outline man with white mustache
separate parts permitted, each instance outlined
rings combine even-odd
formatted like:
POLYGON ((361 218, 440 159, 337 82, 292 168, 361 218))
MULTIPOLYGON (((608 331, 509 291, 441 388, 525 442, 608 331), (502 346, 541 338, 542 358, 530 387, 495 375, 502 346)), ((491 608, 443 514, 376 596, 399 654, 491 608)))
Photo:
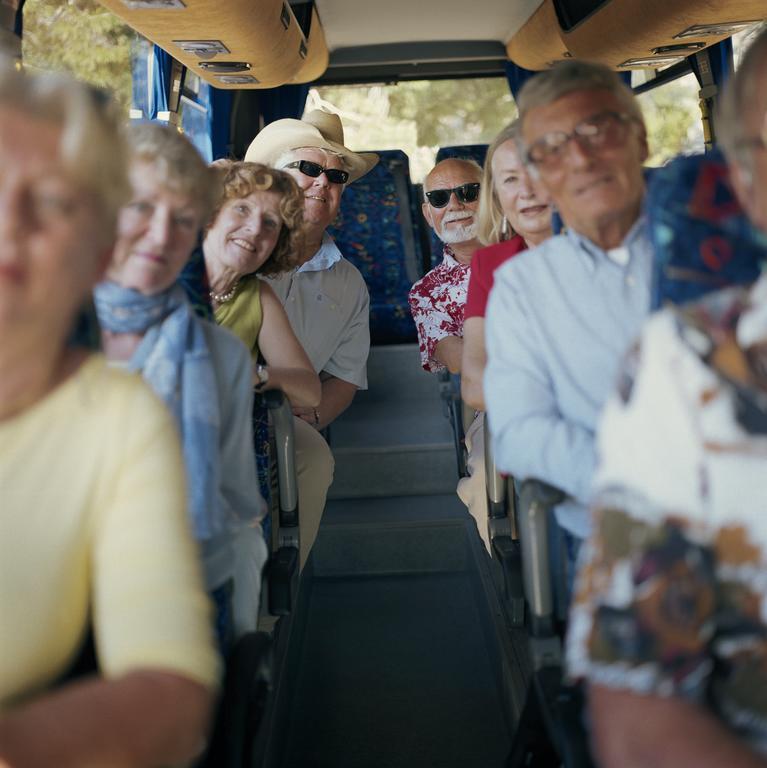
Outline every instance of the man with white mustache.
POLYGON ((422 205, 423 215, 444 245, 442 262, 413 285, 409 294, 409 304, 418 333, 422 367, 429 372, 437 372, 446 368, 453 374, 459 374, 461 368, 464 309, 469 281, 471 259, 480 244, 476 237, 481 169, 473 160, 447 159, 437 164, 427 176, 423 185, 425 201, 422 205))
MULTIPOLYGON (((423 184, 425 200, 422 207, 423 215, 444 245, 442 262, 413 285, 409 294, 409 302, 418 333, 422 367, 429 372, 437 372, 447 368, 451 374, 460 374, 463 351, 463 327, 472 256, 481 245, 477 238, 478 215, 481 168, 473 160, 447 159, 437 164, 427 176, 423 184)), ((469 453, 467 464, 470 476, 459 479, 457 492, 482 531, 486 525, 487 513, 484 467, 482 453, 484 442, 481 413, 468 429, 465 437, 466 447, 469 453)))

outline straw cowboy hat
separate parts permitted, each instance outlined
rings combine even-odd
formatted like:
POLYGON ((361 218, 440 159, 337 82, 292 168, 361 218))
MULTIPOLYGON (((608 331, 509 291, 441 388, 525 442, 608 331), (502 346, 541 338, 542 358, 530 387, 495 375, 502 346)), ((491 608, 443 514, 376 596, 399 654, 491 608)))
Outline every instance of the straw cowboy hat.
POLYGON ((278 158, 286 152, 297 148, 315 148, 326 149, 338 154, 344 159, 344 167, 349 173, 349 183, 354 182, 373 168, 380 158, 374 153, 356 153, 344 146, 344 136, 342 124, 339 115, 322 110, 313 110, 306 115, 303 120, 293 119, 280 119, 265 126, 252 141, 245 155, 245 161, 274 165, 278 158))

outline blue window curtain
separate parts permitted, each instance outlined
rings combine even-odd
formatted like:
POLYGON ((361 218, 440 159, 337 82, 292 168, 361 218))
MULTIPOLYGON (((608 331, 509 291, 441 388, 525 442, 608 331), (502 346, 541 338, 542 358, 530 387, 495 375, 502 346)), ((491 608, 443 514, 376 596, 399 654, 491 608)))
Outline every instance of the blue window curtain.
POLYGON ((279 119, 287 118, 300 119, 304 110, 309 89, 309 84, 299 84, 297 85, 287 85, 271 89, 265 89, 258 92, 258 101, 261 127, 279 119))

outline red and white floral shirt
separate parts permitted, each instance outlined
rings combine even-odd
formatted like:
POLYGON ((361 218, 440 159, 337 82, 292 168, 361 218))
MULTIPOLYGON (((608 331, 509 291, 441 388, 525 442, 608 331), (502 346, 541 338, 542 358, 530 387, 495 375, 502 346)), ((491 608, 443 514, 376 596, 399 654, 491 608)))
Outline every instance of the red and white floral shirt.
POLYGON ((422 367, 427 371, 436 373, 445 367, 434 359, 434 349, 439 341, 449 336, 462 337, 465 307, 470 275, 470 266, 459 263, 455 258, 450 248, 446 245, 443 251, 443 261, 413 285, 409 293, 409 304, 418 334, 422 367))

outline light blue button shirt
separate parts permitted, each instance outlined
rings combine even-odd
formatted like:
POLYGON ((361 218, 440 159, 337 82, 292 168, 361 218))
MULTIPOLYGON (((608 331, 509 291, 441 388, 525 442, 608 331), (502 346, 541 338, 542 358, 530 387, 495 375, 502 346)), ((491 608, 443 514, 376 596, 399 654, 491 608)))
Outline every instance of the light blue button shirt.
POLYGON ((587 506, 595 464, 595 431, 599 415, 613 388, 621 360, 649 312, 652 252, 644 216, 635 223, 620 247, 606 252, 573 230, 548 240, 536 248, 521 253, 496 271, 487 311, 486 332, 488 363, 484 378, 485 399, 498 467, 518 479, 537 478, 560 488, 575 499, 557 508, 559 524, 577 536, 585 537, 591 529, 587 506))
POLYGON ((342 255, 331 236, 326 231, 323 235, 321 246, 314 256, 298 268, 297 272, 309 272, 320 271, 328 269, 341 260, 342 255))

